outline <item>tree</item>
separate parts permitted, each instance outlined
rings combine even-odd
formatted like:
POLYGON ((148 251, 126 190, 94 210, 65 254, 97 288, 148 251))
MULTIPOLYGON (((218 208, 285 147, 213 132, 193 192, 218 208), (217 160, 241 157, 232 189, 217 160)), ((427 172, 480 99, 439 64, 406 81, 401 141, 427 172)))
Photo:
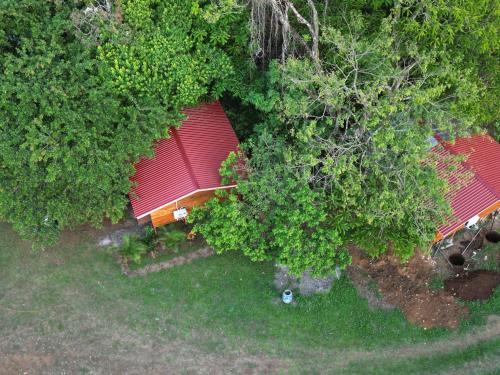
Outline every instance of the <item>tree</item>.
POLYGON ((136 97, 155 96, 166 109, 180 110, 184 107, 195 105, 205 96, 216 97, 221 95, 232 72, 232 66, 229 57, 222 48, 230 39, 230 27, 238 15, 233 0, 224 0, 216 3, 206 1, 182 0, 152 0, 136 1, 126 0, 121 2, 124 21, 131 29, 112 35, 109 41, 98 47, 98 56, 104 63, 107 77, 116 92, 132 94, 136 97))
POLYGON ((193 104, 210 94, 217 94, 224 87, 221 78, 231 69, 220 61, 228 62, 219 48, 223 43, 224 29, 213 31, 220 25, 207 19, 203 26, 202 17, 223 18, 215 8, 192 1, 178 1, 175 6, 169 1, 123 1, 123 15, 117 18, 109 15, 106 7, 96 9, 85 2, 42 2, 34 0, 9 1, 0 4, 0 69, 2 76, 0 84, 0 216, 9 221, 24 236, 43 246, 55 242, 62 228, 88 222, 99 225, 105 216, 115 221, 121 218, 128 201, 127 194, 132 186, 128 177, 134 173, 133 164, 142 155, 152 155, 153 140, 167 136, 168 127, 179 125, 182 107, 193 104), (92 34, 85 33, 81 15, 95 12, 95 16, 87 21, 99 26, 91 28, 92 34), (153 8, 163 12, 164 18, 158 17, 153 8), (167 17, 169 11, 177 13, 175 17, 167 17), (145 36, 151 32, 151 43, 145 36))
MULTIPOLYGON (((333 16, 326 15, 320 32, 318 60, 308 53, 299 51, 263 65, 259 79, 249 83, 242 81, 233 93, 266 114, 266 121, 255 126, 255 137, 244 147, 249 159, 243 174, 237 164, 222 171, 238 182, 238 189, 223 199, 211 201, 206 208, 195 212, 194 219, 199 219, 195 227, 219 252, 241 248, 254 260, 274 258, 288 266, 297 274, 309 268, 319 274, 331 271, 334 264, 344 265, 349 261, 343 250, 350 241, 361 245, 374 256, 390 250, 403 259, 409 258, 417 246, 426 247, 434 237, 436 228, 451 211, 444 197, 447 184, 439 179, 429 154, 428 138, 436 132, 463 135, 480 129, 477 123, 480 99, 484 92, 483 83, 472 70, 454 57, 449 46, 434 47, 420 40, 401 25, 419 18, 417 10, 402 14, 400 3, 395 6, 366 14, 359 10, 353 11, 342 9, 333 16)), ((289 24, 300 35, 305 35, 301 20, 289 24)), ((297 10, 303 14, 311 2, 294 2, 297 10)), ((270 39, 277 34, 264 33, 270 39)))
POLYGON ((325 192, 309 187, 310 169, 300 168, 290 162, 297 158, 304 161, 309 155, 300 154, 294 155, 292 150, 281 140, 264 133, 255 144, 249 143, 246 151, 252 154, 252 158, 246 162, 243 172, 238 166, 237 155, 233 154, 224 164, 221 173, 225 177, 238 182, 237 192, 220 192, 218 197, 208 202, 205 208, 195 208, 188 220, 195 222, 193 230, 202 233, 209 243, 219 253, 232 250, 240 250, 254 261, 274 259, 290 268, 290 272, 298 274, 309 268, 318 274, 326 273, 337 265, 344 266, 349 263, 350 258, 342 243, 343 228, 330 219, 328 204, 325 192), (249 172, 249 179, 239 177, 249 172))

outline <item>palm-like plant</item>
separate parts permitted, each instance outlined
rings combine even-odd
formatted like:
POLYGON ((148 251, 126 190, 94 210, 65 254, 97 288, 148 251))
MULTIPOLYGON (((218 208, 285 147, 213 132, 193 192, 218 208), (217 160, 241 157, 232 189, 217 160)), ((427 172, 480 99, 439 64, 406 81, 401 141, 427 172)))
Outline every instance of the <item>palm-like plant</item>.
POLYGON ((132 261, 139 264, 142 255, 146 253, 148 247, 139 238, 129 235, 125 235, 119 252, 127 261, 132 261))
POLYGON ((186 239, 185 233, 179 230, 174 229, 170 229, 167 227, 163 227, 159 234, 158 240, 166 246, 164 247, 172 249, 176 254, 178 251, 180 246, 186 239))

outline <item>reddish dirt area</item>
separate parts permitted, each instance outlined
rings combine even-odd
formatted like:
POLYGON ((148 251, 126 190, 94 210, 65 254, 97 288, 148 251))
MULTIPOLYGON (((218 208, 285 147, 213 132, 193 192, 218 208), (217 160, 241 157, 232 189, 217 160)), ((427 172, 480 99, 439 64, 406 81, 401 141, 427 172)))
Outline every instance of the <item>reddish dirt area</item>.
POLYGON ((377 259, 371 259, 365 256, 363 252, 357 248, 351 247, 351 254, 353 258, 353 266, 366 273, 372 280, 376 281, 385 301, 400 308, 410 322, 425 328, 439 327, 456 328, 461 320, 468 315, 467 307, 459 305, 453 296, 444 290, 434 291, 428 288, 430 278, 433 273, 433 261, 418 252, 406 263, 402 264, 398 258, 390 255, 385 255, 377 259))
POLYGON ((471 301, 474 300, 486 300, 490 297, 494 290, 500 283, 500 273, 486 270, 477 270, 458 276, 460 277, 451 278, 444 281, 445 290, 455 296, 463 300, 471 301))

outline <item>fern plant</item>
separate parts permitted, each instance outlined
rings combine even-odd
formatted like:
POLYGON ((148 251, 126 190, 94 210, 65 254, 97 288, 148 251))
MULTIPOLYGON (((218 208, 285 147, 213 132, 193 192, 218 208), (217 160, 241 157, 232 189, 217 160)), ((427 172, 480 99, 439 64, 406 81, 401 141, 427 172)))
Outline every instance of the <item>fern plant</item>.
POLYGON ((158 237, 157 234, 152 226, 149 225, 144 228, 144 235, 142 239, 142 240, 147 246, 150 250, 154 250, 158 241, 158 237))
POLYGON ((167 227, 163 227, 159 234, 158 240, 166 246, 164 247, 171 249, 176 253, 178 252, 181 244, 186 241, 186 237, 184 232, 175 229, 171 229, 167 227))
POLYGON ((146 244, 142 242, 139 238, 128 235, 123 236, 123 242, 119 251, 120 254, 125 258, 127 262, 132 261, 139 264, 142 255, 146 253, 148 248, 146 244))

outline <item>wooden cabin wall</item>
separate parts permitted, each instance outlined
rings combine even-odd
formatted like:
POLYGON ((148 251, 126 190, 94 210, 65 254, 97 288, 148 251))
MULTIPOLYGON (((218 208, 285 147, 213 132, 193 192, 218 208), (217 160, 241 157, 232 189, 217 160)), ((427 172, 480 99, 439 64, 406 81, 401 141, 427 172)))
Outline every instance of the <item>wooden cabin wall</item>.
POLYGON ((215 196, 215 191, 213 190, 211 191, 204 191, 196 193, 178 201, 177 204, 175 202, 158 210, 150 214, 151 218, 152 224, 155 228, 164 225, 177 221, 174 218, 173 212, 178 208, 185 207, 190 212, 193 207, 202 205, 215 196))

